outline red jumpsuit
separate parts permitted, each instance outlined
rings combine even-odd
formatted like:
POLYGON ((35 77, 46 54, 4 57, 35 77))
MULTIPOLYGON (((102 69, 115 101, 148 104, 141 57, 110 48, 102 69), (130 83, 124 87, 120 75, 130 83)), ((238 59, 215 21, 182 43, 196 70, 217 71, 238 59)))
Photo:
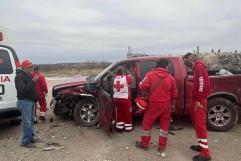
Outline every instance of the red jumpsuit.
POLYGON ((199 145, 201 149, 200 155, 207 158, 210 157, 210 153, 208 147, 206 124, 207 103, 207 97, 210 93, 210 83, 207 70, 206 71, 206 66, 200 60, 196 60, 194 64, 193 71, 193 86, 191 94, 192 100, 190 108, 190 113, 193 125, 194 125, 195 130, 199 145), (200 102, 203 106, 203 108, 195 107, 195 102, 200 102))
POLYGON ((43 75, 38 71, 34 71, 32 75, 34 77, 36 75, 40 76, 39 77, 39 78, 36 83, 36 87, 38 96, 38 100, 40 107, 40 116, 45 116, 46 110, 46 101, 45 96, 48 92, 47 84, 45 79, 44 75, 43 75))
POLYGON ((129 75, 125 75, 121 76, 122 75, 119 75, 115 76, 113 89, 114 93, 113 96, 115 104, 116 112, 116 128, 119 130, 123 130, 130 131, 133 129, 132 122, 132 107, 130 90, 131 78, 129 75))
POLYGON ((144 132, 141 137, 141 144, 146 147, 149 147, 149 145, 151 138, 151 132, 153 123, 159 118, 160 124, 159 145, 160 150, 164 150, 166 147, 166 145, 168 133, 170 121, 170 101, 176 98, 178 94, 176 85, 174 77, 165 69, 163 68, 156 68, 148 72, 146 76, 140 84, 139 86, 141 90, 149 90, 158 83, 161 78, 162 82, 153 91, 150 95, 149 98, 149 106, 147 110, 144 114, 143 121, 143 128, 144 132))

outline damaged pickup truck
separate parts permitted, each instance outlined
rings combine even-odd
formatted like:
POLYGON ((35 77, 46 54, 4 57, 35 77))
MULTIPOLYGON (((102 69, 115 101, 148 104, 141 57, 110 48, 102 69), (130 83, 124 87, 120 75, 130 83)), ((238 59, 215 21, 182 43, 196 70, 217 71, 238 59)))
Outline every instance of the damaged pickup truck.
MULTIPOLYGON (((52 103, 55 115, 60 116, 73 116, 77 124, 84 126, 93 126, 99 121, 102 126, 107 130, 112 130, 113 110, 113 103, 111 95, 111 75, 116 72, 117 66, 124 66, 127 73, 132 73, 133 83, 131 86, 133 102, 133 115, 137 117, 141 115, 134 101, 135 97, 140 94, 138 87, 139 82, 145 77, 146 73, 156 66, 156 62, 160 59, 167 59, 169 63, 168 67, 171 74, 175 77, 178 89, 179 96, 176 102, 176 111, 171 115, 178 115, 180 116, 189 115, 190 97, 190 93, 192 86, 192 79, 191 72, 186 70, 183 61, 181 57, 144 56, 140 57, 128 58, 127 59, 114 63, 110 65, 100 73, 97 75, 84 78, 77 78, 69 82, 53 86, 52 93, 53 99, 52 103), (136 72, 132 72, 134 68, 136 72)), ((208 130, 221 131, 227 131, 237 123, 241 106, 241 71, 232 71, 233 75, 231 76, 223 76, 217 75, 218 69, 217 71, 211 70, 213 71, 208 71, 209 73, 211 84, 211 94, 208 98, 207 123, 208 130)))

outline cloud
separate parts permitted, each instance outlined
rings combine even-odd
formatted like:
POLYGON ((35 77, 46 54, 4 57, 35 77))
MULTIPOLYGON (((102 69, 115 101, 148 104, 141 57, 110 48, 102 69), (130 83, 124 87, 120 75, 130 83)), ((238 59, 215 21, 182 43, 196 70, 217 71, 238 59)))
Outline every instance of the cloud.
POLYGON ((6 27, 9 43, 13 45, 18 52, 21 59, 27 58, 31 59, 35 62, 45 63, 70 61, 101 60, 108 60, 113 61, 125 57, 127 50, 127 46, 132 46, 135 52, 145 52, 151 54, 176 53, 184 53, 192 50, 199 44, 201 51, 209 51, 213 48, 224 50, 240 50, 241 34, 240 35, 241 21, 240 23, 241 11, 239 8, 241 2, 237 0, 228 1, 222 0, 198 0, 194 1, 188 0, 174 0, 170 1, 158 0, 124 0, 120 1, 110 0, 94 0, 90 1, 86 0, 59 0, 58 2, 45 0, 41 1, 34 0, 22 2, 15 0, 1 1, 0 12, 0 25, 6 27))

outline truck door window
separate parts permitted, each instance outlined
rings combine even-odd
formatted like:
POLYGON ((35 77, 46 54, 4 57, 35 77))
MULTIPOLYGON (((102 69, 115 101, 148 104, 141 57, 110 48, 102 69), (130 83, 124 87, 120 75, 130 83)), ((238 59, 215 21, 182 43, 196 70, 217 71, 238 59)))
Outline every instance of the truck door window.
POLYGON ((174 77, 174 70, 172 62, 168 60, 168 70, 174 77))
POLYGON ((101 80, 101 86, 103 90, 109 94, 113 93, 112 92, 113 84, 113 74, 111 73, 107 73, 106 76, 105 74, 101 80))
MULTIPOLYGON (((152 61, 147 61, 141 62, 140 67, 140 76, 141 80, 143 80, 146 74, 151 70, 155 68, 158 60, 150 60, 152 61)), ((172 65, 171 61, 168 60, 169 64, 168 62, 168 70, 173 76, 174 74, 173 63, 172 65)))
POLYGON ((7 51, 5 50, 1 50, 0 48, 0 74, 9 74, 13 73, 13 69, 12 67, 11 60, 7 51))
POLYGON ((151 60, 153 61, 147 61, 141 62, 140 67, 140 79, 143 80, 145 76, 148 72, 156 67, 156 60, 151 60))

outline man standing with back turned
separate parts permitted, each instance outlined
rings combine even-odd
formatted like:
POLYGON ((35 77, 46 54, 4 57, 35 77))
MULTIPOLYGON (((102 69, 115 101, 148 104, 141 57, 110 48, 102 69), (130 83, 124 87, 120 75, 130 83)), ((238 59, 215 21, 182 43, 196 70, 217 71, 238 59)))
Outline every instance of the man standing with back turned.
POLYGON ((141 136, 140 141, 136 141, 136 145, 137 147, 145 150, 149 149, 149 145, 151 138, 151 132, 153 123, 159 118, 160 123, 159 146, 159 150, 161 157, 166 157, 164 151, 166 147, 168 133, 170 122, 170 114, 171 110, 174 111, 175 105, 175 100, 178 94, 175 80, 173 76, 169 72, 167 69, 168 65, 168 60, 162 59, 157 62, 156 68, 147 73, 145 77, 139 85, 141 90, 145 92, 145 90, 149 92, 149 104, 147 110, 144 114, 142 126, 143 126, 143 133, 141 136))
POLYGON ((194 126, 199 145, 192 145, 191 148, 192 150, 200 152, 200 154, 196 156, 193 157, 193 161, 206 161, 211 160, 210 152, 209 151, 208 146, 206 124, 207 102, 207 97, 210 93, 210 83, 207 70, 206 71, 206 67, 202 61, 198 60, 194 61, 193 54, 191 53, 187 53, 183 58, 185 65, 189 67, 189 68, 193 68, 193 85, 191 93, 191 100, 190 113, 192 122, 194 126))
POLYGON ((44 76, 39 70, 39 67, 38 66, 34 66, 34 70, 32 74, 32 77, 37 76, 39 77, 38 81, 36 81, 36 88, 38 96, 38 102, 40 106, 40 115, 39 119, 42 121, 45 121, 46 120, 45 116, 46 112, 46 100, 45 98, 48 92, 47 84, 44 76))
POLYGON ((18 100, 17 105, 21 112, 22 124, 23 129, 22 146, 32 148, 36 147, 36 146, 32 144, 36 141, 34 138, 35 134, 34 123, 34 112, 35 104, 37 100, 37 92, 35 87, 35 83, 38 79, 38 76, 31 78, 31 73, 33 70, 33 64, 28 60, 26 60, 22 62, 21 67, 23 69, 17 69, 16 74, 15 80, 15 84, 17 91, 17 96, 18 100))

